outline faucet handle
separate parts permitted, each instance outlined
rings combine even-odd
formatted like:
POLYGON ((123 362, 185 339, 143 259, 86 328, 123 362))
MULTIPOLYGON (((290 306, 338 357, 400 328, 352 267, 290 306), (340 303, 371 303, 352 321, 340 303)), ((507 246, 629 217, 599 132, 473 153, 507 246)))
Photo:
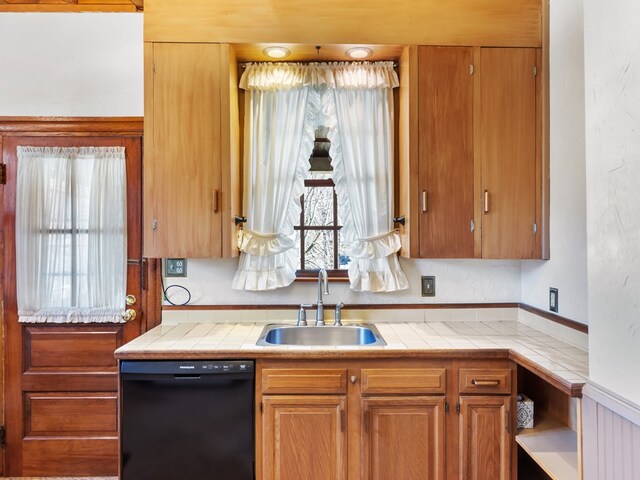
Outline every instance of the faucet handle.
POLYGON ((344 302, 339 302, 335 307, 335 317, 334 326, 342 326, 341 317, 341 310, 344 306, 344 302))
POLYGON ((311 304, 301 304, 299 308, 297 326, 307 326, 306 314, 306 310, 307 308, 311 308, 314 306, 311 304))

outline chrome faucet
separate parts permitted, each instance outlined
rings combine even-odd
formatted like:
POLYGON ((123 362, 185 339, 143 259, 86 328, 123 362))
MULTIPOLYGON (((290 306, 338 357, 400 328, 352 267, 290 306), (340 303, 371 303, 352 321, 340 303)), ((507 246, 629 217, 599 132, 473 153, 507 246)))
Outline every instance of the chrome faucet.
POLYGON ((316 319, 315 326, 325 326, 324 313, 323 295, 322 286, 324 281, 324 294, 329 295, 328 280, 327 272, 324 268, 319 270, 318 277, 318 293, 316 315, 316 319))

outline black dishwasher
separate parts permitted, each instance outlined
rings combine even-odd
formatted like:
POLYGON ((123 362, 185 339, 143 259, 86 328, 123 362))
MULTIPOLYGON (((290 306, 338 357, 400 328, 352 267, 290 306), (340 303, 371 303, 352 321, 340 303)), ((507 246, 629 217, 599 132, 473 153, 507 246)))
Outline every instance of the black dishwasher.
POLYGON ((121 399, 121 457, 121 480, 254 480, 254 361, 122 361, 120 365, 121 399))

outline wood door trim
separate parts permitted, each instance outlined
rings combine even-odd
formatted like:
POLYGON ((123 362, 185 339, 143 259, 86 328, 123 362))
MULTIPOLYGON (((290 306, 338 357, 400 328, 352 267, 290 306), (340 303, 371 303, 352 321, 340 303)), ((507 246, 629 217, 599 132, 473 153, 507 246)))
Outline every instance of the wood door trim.
POLYGON ((32 135, 37 136, 43 135, 50 136, 91 136, 95 135, 104 136, 143 136, 143 117, 62 117, 0 116, 0 136, 32 135))

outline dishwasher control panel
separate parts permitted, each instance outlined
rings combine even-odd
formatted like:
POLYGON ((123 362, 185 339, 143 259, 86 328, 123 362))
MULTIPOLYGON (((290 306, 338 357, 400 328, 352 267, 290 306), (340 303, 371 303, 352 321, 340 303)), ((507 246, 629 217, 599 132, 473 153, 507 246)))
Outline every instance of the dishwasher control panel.
POLYGON ((138 374, 203 374, 248 373, 254 371, 254 360, 226 360, 222 361, 214 360, 210 361, 204 360, 193 361, 185 360, 183 361, 125 361, 121 362, 120 369, 121 373, 138 374))

